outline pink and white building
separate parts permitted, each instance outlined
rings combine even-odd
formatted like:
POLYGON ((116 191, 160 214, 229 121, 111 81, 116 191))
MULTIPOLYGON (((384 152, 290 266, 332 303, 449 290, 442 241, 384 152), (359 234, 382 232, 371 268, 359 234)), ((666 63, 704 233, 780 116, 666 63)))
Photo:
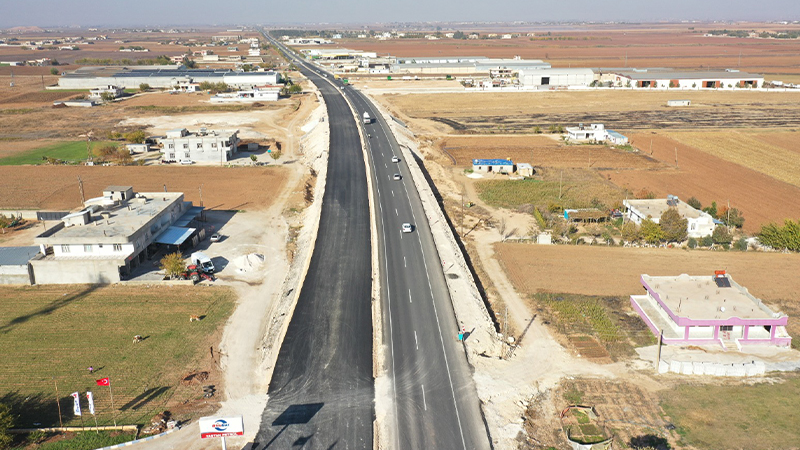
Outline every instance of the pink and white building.
POLYGON ((791 339, 786 330, 788 316, 779 312, 774 312, 759 299, 750 294, 747 289, 737 283, 723 271, 716 271, 714 276, 691 276, 687 275, 654 277, 645 274, 641 276, 641 282, 646 292, 644 295, 631 295, 631 305, 657 338, 663 332, 663 343, 669 345, 719 345, 729 350, 739 350, 746 345, 760 345, 790 347, 791 339))

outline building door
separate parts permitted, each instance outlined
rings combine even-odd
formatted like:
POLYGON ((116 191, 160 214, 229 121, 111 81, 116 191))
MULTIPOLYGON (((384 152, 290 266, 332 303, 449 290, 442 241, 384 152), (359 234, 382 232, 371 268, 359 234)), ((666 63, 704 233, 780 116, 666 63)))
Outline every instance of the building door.
POLYGON ((730 341, 732 338, 732 334, 733 326, 720 326, 720 334, 723 340, 730 341))

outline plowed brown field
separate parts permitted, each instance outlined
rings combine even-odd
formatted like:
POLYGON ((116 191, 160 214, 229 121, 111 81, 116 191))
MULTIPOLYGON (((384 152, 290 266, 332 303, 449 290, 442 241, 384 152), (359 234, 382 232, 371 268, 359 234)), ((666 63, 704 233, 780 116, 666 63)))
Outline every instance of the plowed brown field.
POLYGON ((591 246, 541 245, 498 243, 495 247, 496 254, 508 273, 514 286, 520 293, 527 294, 539 292, 570 293, 589 295, 620 296, 643 293, 640 274, 655 276, 678 275, 684 273, 691 275, 713 275, 713 271, 724 269, 739 283, 747 288, 754 295, 765 300, 796 299, 800 296, 800 254, 763 253, 759 252, 734 252, 691 251, 675 249, 630 248, 591 246))
POLYGON ((205 208, 228 210, 254 210, 268 208, 286 180, 286 172, 278 167, 245 167, 233 168, 192 166, 188 167, 164 166, 131 167, 111 166, 107 167, 71 166, 0 166, 0 209, 27 209, 68 210, 80 206, 80 197, 78 177, 82 178, 85 198, 101 197, 103 188, 110 185, 130 185, 138 192, 161 192, 165 188, 172 192, 184 192, 185 199, 199 205, 201 184, 205 208))
POLYGON ((614 183, 635 192, 645 187, 662 198, 669 194, 676 195, 685 200, 694 195, 704 206, 716 201, 720 207, 730 201, 730 205, 742 211, 746 219, 744 227, 747 232, 759 231, 760 225, 773 221, 781 222, 786 218, 800 218, 800 188, 778 180, 767 175, 709 154, 664 136, 653 134, 635 134, 631 136, 634 146, 648 150, 652 139, 653 158, 673 167, 669 170, 655 171, 608 171, 604 174, 614 183), (678 155, 679 170, 674 169, 676 148, 678 155))
POLYGON ((454 158, 457 166, 469 166, 473 158, 508 158, 517 163, 526 162, 541 167, 564 168, 582 168, 645 169, 664 168, 665 165, 649 157, 639 153, 629 152, 600 145, 566 145, 558 139, 540 135, 525 136, 461 136, 447 137, 440 142, 439 148, 454 158))

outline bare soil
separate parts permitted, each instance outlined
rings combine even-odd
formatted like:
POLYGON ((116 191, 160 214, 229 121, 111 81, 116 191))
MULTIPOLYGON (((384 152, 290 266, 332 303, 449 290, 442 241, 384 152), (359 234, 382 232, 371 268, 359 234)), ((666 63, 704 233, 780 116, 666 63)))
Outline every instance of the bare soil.
POLYGON ((165 186, 171 192, 183 192, 186 200, 200 205, 200 189, 202 185, 203 206, 210 209, 235 210, 255 210, 268 208, 273 200, 273 193, 279 191, 286 178, 285 172, 279 167, 250 167, 152 166, 0 166, 0 208, 59 210, 69 210, 80 206, 81 200, 78 183, 78 176, 83 180, 83 187, 86 198, 100 196, 104 187, 111 185, 130 185, 138 192, 162 192, 165 186))
POLYGON ((496 256, 502 263, 517 291, 524 294, 544 292, 610 296, 639 295, 643 290, 640 280, 642 273, 654 276, 678 275, 684 273, 691 275, 712 275, 715 270, 725 270, 740 284, 747 288, 753 295, 766 301, 797 298, 800 294, 800 280, 794 275, 800 271, 800 254, 751 252, 609 247, 598 246, 540 245, 497 243, 495 247, 496 256))

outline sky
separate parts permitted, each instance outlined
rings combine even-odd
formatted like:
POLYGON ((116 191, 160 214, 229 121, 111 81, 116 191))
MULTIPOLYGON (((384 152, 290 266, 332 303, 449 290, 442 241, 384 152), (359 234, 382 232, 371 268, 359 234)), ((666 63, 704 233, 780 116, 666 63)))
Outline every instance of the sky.
POLYGON ((236 0, 0 0, 0 27, 29 26, 51 27, 66 26, 163 26, 340 23, 356 24, 385 22, 466 21, 603 21, 646 22, 688 20, 730 20, 735 21, 800 20, 800 0, 673 0, 665 1, 643 0, 509 0, 500 3, 481 0, 294 0, 286 1, 236 0))

